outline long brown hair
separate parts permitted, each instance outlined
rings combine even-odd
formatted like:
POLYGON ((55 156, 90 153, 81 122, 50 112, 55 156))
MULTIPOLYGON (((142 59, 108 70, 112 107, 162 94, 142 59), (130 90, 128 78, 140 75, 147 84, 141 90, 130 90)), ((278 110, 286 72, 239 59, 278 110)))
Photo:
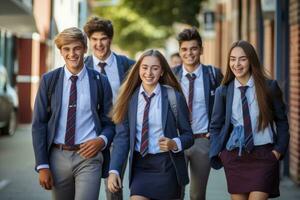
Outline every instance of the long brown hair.
POLYGON ((159 81, 160 84, 168 85, 172 87, 177 91, 182 92, 181 87, 177 80, 164 56, 157 50, 150 49, 144 52, 129 72, 120 88, 119 94, 118 94, 116 102, 113 108, 111 113, 112 119, 115 124, 122 122, 127 114, 129 102, 135 90, 141 85, 142 81, 139 75, 139 70, 141 63, 146 56, 152 56, 157 57, 159 61, 162 68, 163 74, 160 78, 159 81))
POLYGON ((250 73, 254 80, 255 87, 257 99, 259 111, 258 127, 258 131, 262 130, 268 126, 273 120, 271 97, 270 92, 267 87, 266 82, 269 78, 266 74, 265 70, 261 65, 254 47, 250 43, 246 41, 240 40, 241 41, 234 42, 231 47, 228 54, 227 67, 225 75, 222 81, 222 85, 226 85, 233 81, 235 77, 230 67, 230 57, 232 50, 236 47, 242 48, 246 55, 249 61, 249 67, 250 73))

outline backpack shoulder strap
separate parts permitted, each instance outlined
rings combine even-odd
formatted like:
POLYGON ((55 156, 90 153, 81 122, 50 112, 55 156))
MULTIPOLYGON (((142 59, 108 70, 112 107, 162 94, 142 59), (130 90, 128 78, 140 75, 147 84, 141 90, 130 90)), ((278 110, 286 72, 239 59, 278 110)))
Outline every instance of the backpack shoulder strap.
POLYGON ((216 82, 216 73, 215 69, 212 65, 208 65, 208 70, 210 78, 210 81, 213 87, 216 88, 217 83, 216 82))
POLYGON ((178 116, 177 103, 176 96, 174 88, 173 88, 169 86, 164 85, 167 89, 168 100, 172 111, 175 117, 176 123, 177 125, 178 123, 178 116))
POLYGON ((182 65, 179 65, 171 69, 173 73, 177 79, 179 81, 180 81, 182 77, 181 78, 182 74, 180 72, 182 69, 182 65))
POLYGON ((127 57, 123 55, 119 55, 121 59, 121 61, 125 67, 126 69, 126 71, 128 71, 134 63, 131 62, 134 62, 127 57))

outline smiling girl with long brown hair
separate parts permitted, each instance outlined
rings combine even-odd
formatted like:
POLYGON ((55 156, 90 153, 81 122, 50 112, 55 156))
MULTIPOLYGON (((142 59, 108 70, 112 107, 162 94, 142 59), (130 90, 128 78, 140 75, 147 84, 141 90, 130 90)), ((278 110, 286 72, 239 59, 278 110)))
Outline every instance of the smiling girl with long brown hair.
POLYGON ((192 130, 189 121, 189 112, 184 97, 181 92, 180 86, 172 72, 164 56, 158 50, 147 50, 139 59, 130 71, 125 81, 121 87, 117 100, 112 112, 112 119, 117 125, 117 132, 113 142, 113 146, 108 183, 108 188, 113 192, 118 191, 122 186, 120 175, 122 164, 127 161, 127 155, 130 154, 129 165, 129 177, 130 195, 132 200, 163 199, 179 199, 181 195, 182 187, 189 182, 188 174, 183 151, 193 145, 193 141, 192 130), (167 90, 171 88, 174 90, 177 104, 177 116, 171 109, 167 90))
POLYGON ((276 81, 268 79, 265 74, 264 70, 259 61, 254 47, 249 43, 245 41, 236 41, 231 47, 228 55, 227 70, 221 86, 217 89, 211 123, 210 125, 211 143, 210 155, 212 167, 218 169, 224 166, 227 182, 229 192, 233 200, 264 200, 279 196, 279 160, 282 159, 287 149, 289 139, 288 124, 285 106, 282 97, 282 93, 276 81))

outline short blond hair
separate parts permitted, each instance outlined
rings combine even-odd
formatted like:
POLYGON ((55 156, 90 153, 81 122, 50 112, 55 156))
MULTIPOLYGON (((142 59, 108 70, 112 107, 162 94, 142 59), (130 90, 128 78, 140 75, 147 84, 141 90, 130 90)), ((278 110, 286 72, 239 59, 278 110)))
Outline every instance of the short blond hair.
POLYGON ((87 38, 85 34, 78 28, 74 27, 69 28, 65 29, 61 32, 55 37, 54 41, 58 49, 62 49, 60 48, 64 45, 70 44, 70 43, 78 41, 82 43, 85 48, 87 48, 87 38))

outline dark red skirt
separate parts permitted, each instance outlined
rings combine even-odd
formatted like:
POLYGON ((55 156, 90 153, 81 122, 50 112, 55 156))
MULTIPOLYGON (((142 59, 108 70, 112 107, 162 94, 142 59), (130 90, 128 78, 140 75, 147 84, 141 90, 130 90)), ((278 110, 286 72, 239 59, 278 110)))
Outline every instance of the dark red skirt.
POLYGON ((279 162, 275 156, 272 152, 274 146, 268 143, 267 145, 255 146, 254 150, 250 153, 243 151, 242 156, 238 156, 238 150, 229 151, 227 150, 223 150, 220 156, 221 160, 223 164, 227 181, 228 192, 231 194, 238 194, 249 193, 253 191, 258 191, 270 194, 269 195, 269 198, 274 198, 280 196, 279 187, 279 162))

